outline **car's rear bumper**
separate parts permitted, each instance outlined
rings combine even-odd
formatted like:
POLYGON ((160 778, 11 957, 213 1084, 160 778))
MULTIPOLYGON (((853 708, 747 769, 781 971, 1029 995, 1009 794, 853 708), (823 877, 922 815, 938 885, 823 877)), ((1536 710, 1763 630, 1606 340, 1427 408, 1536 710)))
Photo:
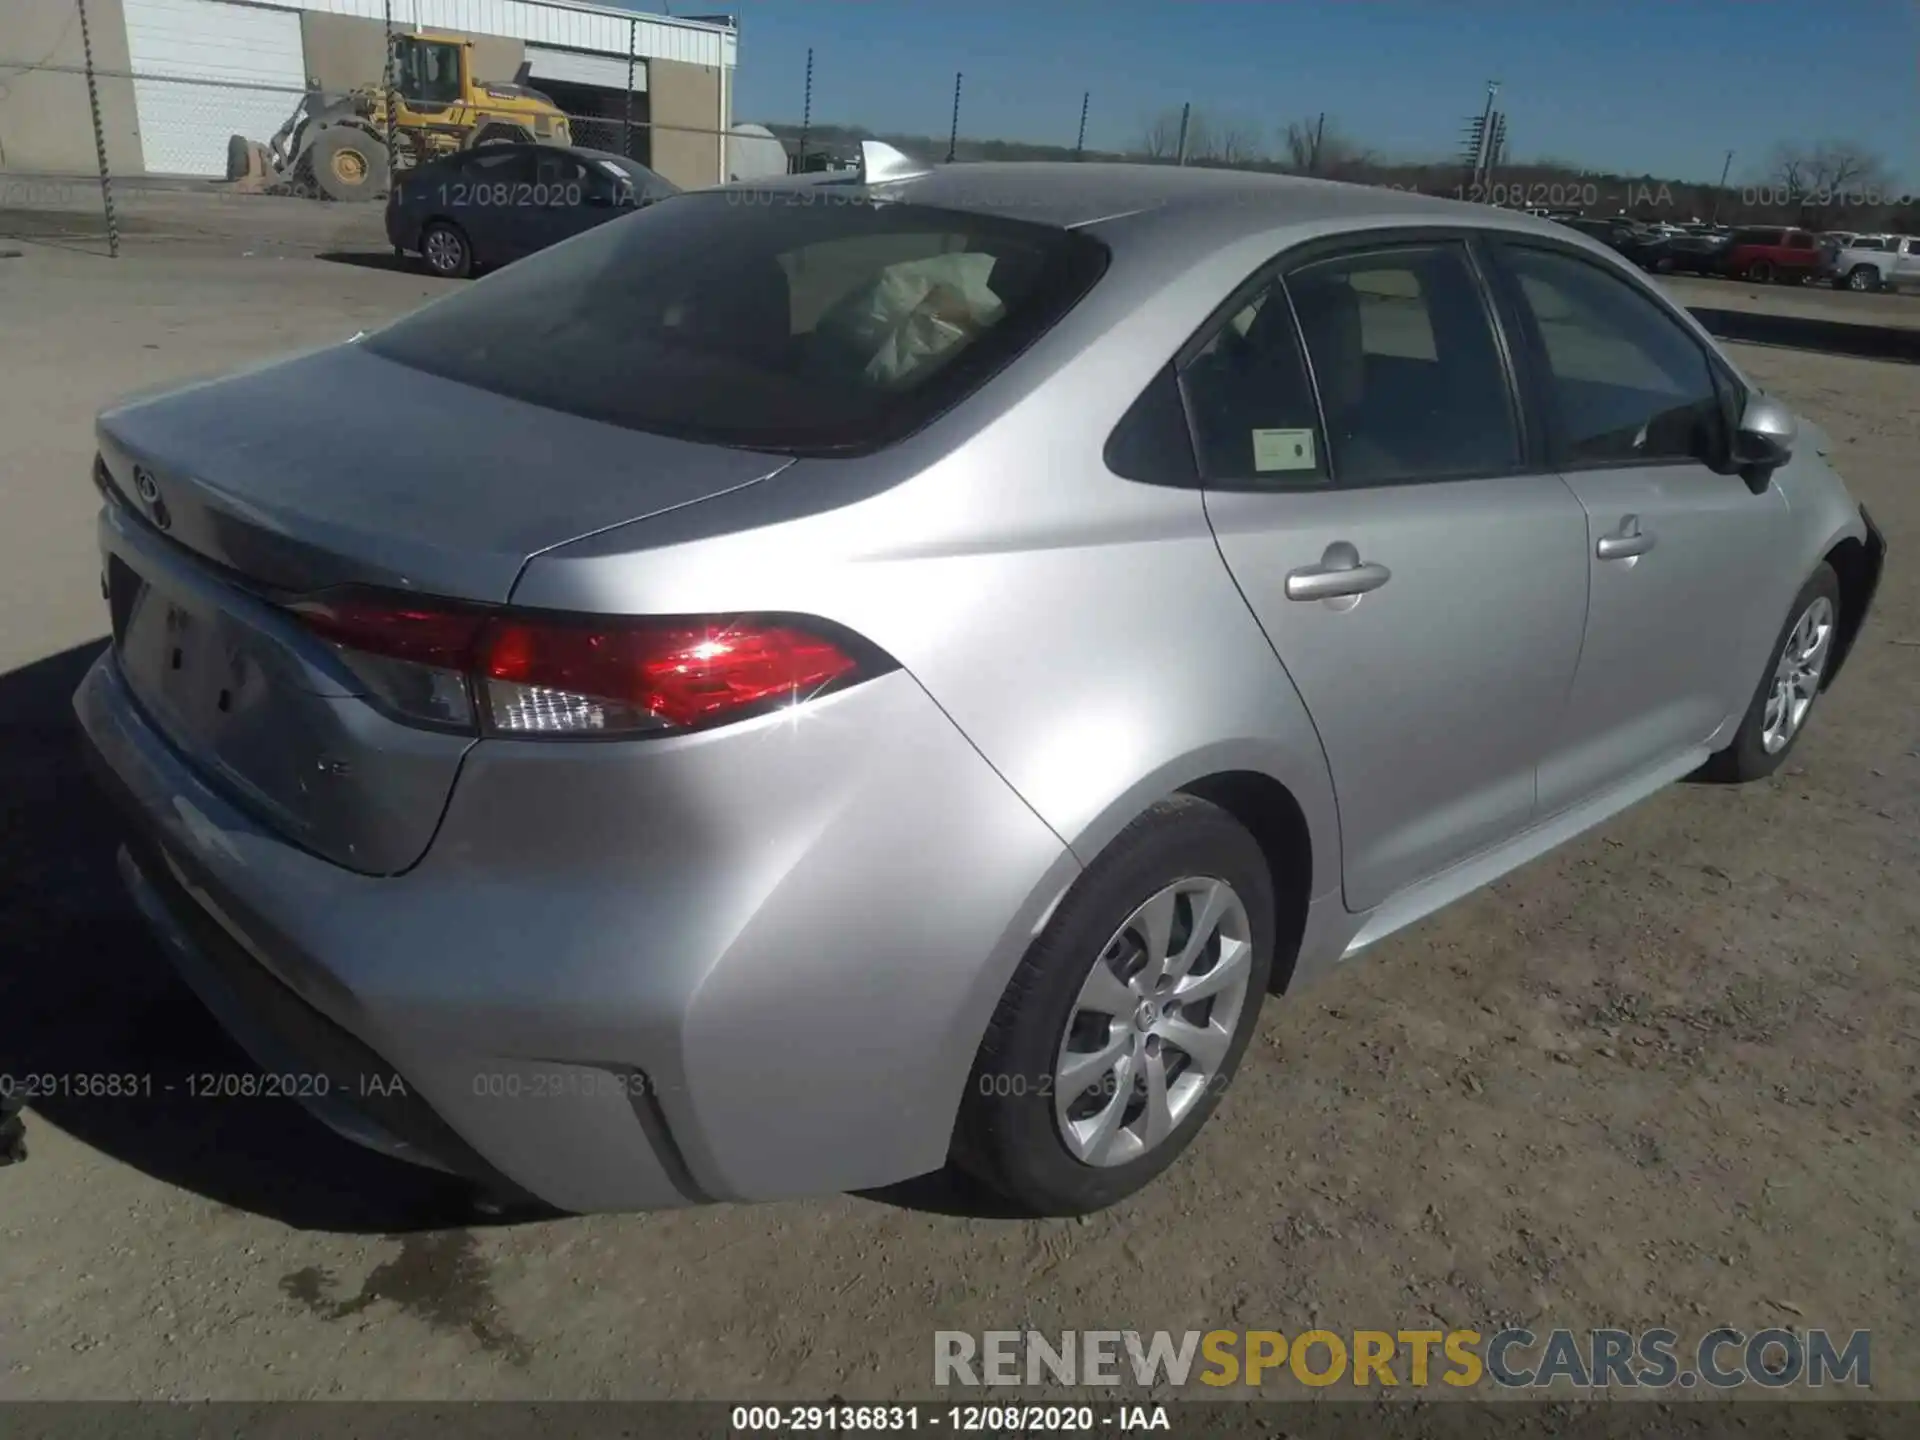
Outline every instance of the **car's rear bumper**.
POLYGON ((132 824, 122 873, 182 975, 263 1067, 290 1073, 314 1113, 352 1139, 575 1211, 662 1208, 721 1198, 759 1199, 881 1185, 940 1166, 980 1033, 1035 927, 1077 868, 1065 848, 986 764, 910 677, 897 672, 779 718, 676 741, 568 746, 485 742, 476 748, 426 859, 401 877, 360 876, 290 845, 233 810, 145 720, 109 652, 74 697, 83 728, 132 824))

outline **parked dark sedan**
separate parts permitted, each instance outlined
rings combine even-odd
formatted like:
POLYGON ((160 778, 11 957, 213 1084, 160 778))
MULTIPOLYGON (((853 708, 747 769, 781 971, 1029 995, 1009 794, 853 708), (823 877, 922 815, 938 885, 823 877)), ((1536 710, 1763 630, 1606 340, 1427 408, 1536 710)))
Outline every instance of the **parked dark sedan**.
POLYGON ((499 144, 482 146, 405 172, 393 187, 387 202, 386 229, 396 253, 418 253, 433 273, 454 278, 537 251, 632 210, 678 193, 679 188, 642 164, 613 153, 573 147, 499 144))
POLYGON ((1675 270, 1697 275, 1715 275, 1725 273, 1725 259, 1733 244, 1734 233, 1730 228, 1708 225, 1687 226, 1680 234, 1669 238, 1667 249, 1675 270))
POLYGON ((1626 218, 1596 218, 1576 217, 1558 221, 1608 246, 1641 269, 1663 273, 1674 268, 1665 237, 1657 235, 1626 218))

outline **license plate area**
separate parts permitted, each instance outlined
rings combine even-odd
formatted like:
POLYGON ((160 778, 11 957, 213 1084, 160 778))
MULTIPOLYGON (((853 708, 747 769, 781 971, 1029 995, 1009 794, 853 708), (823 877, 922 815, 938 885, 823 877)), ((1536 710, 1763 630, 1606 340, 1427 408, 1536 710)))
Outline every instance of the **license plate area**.
POLYGON ((165 729, 219 754, 229 728, 256 722, 270 702, 272 687, 258 637, 241 623, 211 607, 171 593, 146 581, 116 556, 110 562, 109 598, 120 665, 135 695, 153 712, 165 729))

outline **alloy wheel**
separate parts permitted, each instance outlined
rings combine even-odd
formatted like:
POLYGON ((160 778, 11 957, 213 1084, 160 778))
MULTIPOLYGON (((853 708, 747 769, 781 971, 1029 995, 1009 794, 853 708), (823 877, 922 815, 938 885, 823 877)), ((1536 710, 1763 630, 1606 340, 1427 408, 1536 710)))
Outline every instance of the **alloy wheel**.
POLYGON ((439 273, 452 275, 459 273, 464 257, 464 247, 459 237, 443 228, 432 231, 426 238, 426 256, 429 266, 439 273))
POLYGON ((1817 694, 1832 641, 1835 613, 1829 598, 1818 595, 1797 620, 1782 650, 1762 718, 1762 744, 1767 754, 1776 754, 1785 748, 1802 724, 1817 694))
POLYGON ((1247 999, 1253 958, 1251 927, 1245 905, 1231 886, 1215 877, 1193 877, 1174 882, 1139 906, 1096 957, 1076 1000, 1059 1047, 1053 1089, 1057 1125, 1068 1150, 1085 1164, 1107 1167, 1135 1161, 1164 1142, 1218 1082, 1247 999))

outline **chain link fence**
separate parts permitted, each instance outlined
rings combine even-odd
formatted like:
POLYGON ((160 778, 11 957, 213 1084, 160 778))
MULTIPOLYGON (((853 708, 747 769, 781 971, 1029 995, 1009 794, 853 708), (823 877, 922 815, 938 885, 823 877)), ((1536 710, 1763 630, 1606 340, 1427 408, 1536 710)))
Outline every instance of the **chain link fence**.
POLYGON ((283 79, 220 77, 217 57, 179 55, 173 61, 129 64, 129 36, 101 34, 104 17, 83 0, 73 0, 63 28, 0 26, 0 236, 119 253, 123 245, 157 238, 235 241, 270 250, 333 247, 344 241, 385 248, 380 206, 313 202, 382 199, 394 174, 462 148, 498 140, 560 141, 628 157, 687 187, 726 178, 751 151, 758 175, 787 168, 778 141, 722 127, 725 90, 713 91, 714 123, 655 118, 636 21, 625 26, 628 54, 592 56, 604 76, 569 80, 490 73, 477 47, 515 43, 446 34, 422 35, 392 20, 366 22, 355 85, 324 91, 299 74, 308 59, 301 51, 276 57, 283 79), (470 101, 478 123, 449 126, 443 117, 470 101), (39 53, 11 55, 7 46, 37 37, 39 53))

